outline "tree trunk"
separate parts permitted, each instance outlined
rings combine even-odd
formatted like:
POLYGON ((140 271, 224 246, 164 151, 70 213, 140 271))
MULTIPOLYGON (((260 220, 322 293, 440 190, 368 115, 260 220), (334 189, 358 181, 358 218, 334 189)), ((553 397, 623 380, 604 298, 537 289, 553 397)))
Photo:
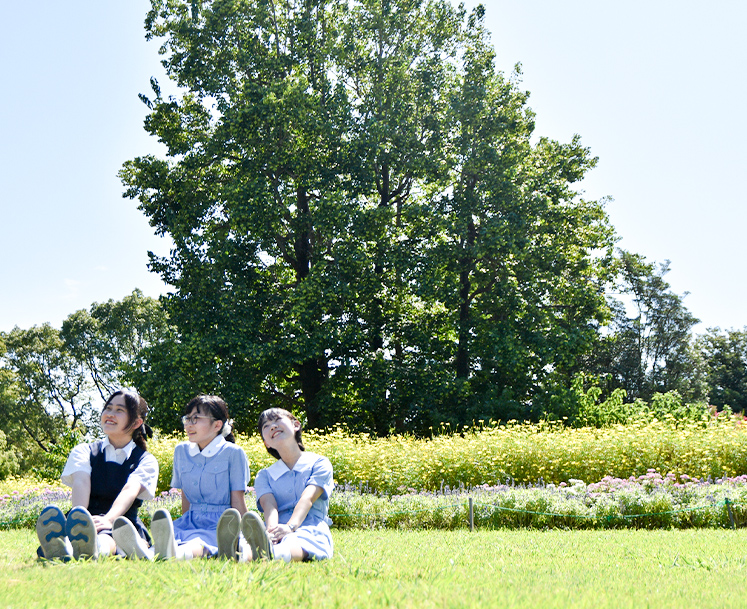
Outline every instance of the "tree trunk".
MULTIPOLYGON (((311 355, 295 367, 299 377, 305 410, 307 417, 307 424, 309 428, 315 428, 323 425, 318 401, 318 397, 328 376, 326 359, 311 355)), ((302 188, 297 188, 297 213, 299 222, 294 247, 296 258, 296 284, 299 285, 309 276, 312 263, 313 239, 313 225, 309 205, 309 194, 302 188)), ((308 333, 314 333, 311 327, 308 333)))
POLYGON ((469 221, 468 232, 465 245, 465 254, 460 261, 461 270, 460 275, 458 343, 455 366, 457 378, 464 379, 469 378, 470 366, 470 360, 469 343, 471 327, 470 318, 470 305, 471 275, 475 265, 473 251, 476 235, 476 229, 473 221, 469 221))

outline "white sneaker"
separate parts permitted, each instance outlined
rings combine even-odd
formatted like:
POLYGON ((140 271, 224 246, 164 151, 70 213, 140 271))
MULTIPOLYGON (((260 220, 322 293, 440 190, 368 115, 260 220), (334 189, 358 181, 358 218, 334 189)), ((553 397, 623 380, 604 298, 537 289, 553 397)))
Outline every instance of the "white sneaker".
POLYGON ((176 546, 173 525, 170 513, 166 509, 160 508, 154 514, 151 523, 151 533, 153 540, 153 549, 155 554, 155 558, 163 560, 168 559, 172 559, 176 557, 176 546))
POLYGON ((122 550, 128 558, 135 558, 153 561, 153 551, 148 547, 146 542, 138 533, 131 521, 125 517, 119 517, 113 522, 112 536, 118 548, 122 550))
POLYGON ((274 556, 271 543, 266 530, 264 522, 256 512, 248 511, 241 517, 241 530, 248 545, 251 552, 251 560, 258 560, 262 558, 273 559, 274 556))
POLYGON ((238 556, 238 546, 241 516, 236 508, 229 508, 223 512, 218 522, 216 532, 217 536, 218 550, 217 558, 236 560, 238 556))

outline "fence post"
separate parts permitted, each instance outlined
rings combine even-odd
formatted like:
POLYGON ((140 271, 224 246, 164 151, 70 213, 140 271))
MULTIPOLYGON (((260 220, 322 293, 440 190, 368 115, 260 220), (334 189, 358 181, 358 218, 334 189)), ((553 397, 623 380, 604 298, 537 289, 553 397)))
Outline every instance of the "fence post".
POLYGON ((734 517, 733 512, 731 505, 731 501, 727 498, 725 500, 730 521, 731 529, 734 530, 736 529, 734 517))
POLYGON ((469 519, 470 531, 473 532, 474 530, 474 519, 473 500, 470 496, 468 500, 469 504, 469 519))

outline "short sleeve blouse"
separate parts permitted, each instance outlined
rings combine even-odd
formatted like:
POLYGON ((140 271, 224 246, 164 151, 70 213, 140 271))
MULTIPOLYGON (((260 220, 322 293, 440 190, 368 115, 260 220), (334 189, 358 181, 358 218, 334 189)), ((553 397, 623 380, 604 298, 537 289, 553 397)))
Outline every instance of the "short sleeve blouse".
POLYGON ((242 448, 219 436, 202 451, 193 443, 187 441, 175 447, 173 471, 171 483, 172 488, 182 489, 191 504, 230 505, 230 491, 245 491, 250 474, 247 457, 242 448))
MULTIPOLYGON (((159 469, 157 461, 153 455, 146 451, 140 460, 137 467, 129 474, 128 481, 134 478, 140 480, 141 490, 137 498, 143 500, 153 499, 155 495, 159 469)), ((61 483, 71 487, 73 483, 73 473, 82 472, 90 476, 91 472, 91 444, 86 443, 75 446, 69 456, 61 476, 61 483)), ((111 462, 124 463, 130 456, 136 445, 132 440, 124 448, 118 449, 111 445, 107 437, 102 442, 105 460, 111 462)))
POLYGON ((254 484, 258 508, 263 511, 259 500, 263 495, 270 493, 274 495, 278 508, 278 516, 281 523, 287 522, 306 487, 312 485, 320 487, 323 491, 321 496, 315 501, 302 525, 312 525, 324 521, 329 523, 327 519, 329 499, 334 487, 333 472, 331 462, 325 457, 305 451, 296 463, 291 471, 281 459, 269 467, 262 470, 258 473, 254 484))

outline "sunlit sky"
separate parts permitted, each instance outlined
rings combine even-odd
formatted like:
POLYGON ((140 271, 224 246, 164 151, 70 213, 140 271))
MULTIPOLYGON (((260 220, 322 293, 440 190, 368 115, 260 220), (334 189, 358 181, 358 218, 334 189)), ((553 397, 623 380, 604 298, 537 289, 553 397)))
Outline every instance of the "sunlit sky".
MULTIPOLYGON (((747 91, 744 64, 747 57, 747 3, 717 0, 707 3, 682 0, 603 2, 587 0, 486 1, 486 22, 496 48, 498 69, 508 73, 518 61, 522 64, 522 88, 531 92, 529 104, 537 114, 536 133, 567 143, 577 133, 600 162, 583 183, 586 198, 612 197, 606 208, 620 238, 619 246, 656 261, 671 260, 669 280, 675 293, 690 292, 684 303, 703 322, 697 327, 743 328, 747 323, 743 261, 747 242, 743 236, 747 209, 743 175, 747 164, 747 116, 743 109, 747 91)), ((148 0, 79 0, 75 3, 41 0, 35 3, 9 2, 0 21, 0 81, 3 87, 0 118, 0 215, 2 258, 0 269, 0 330, 50 323, 58 328, 69 313, 109 299, 120 299, 136 288, 153 297, 168 289, 147 268, 147 251, 168 252, 168 241, 155 236, 135 202, 121 197, 123 189, 116 174, 123 162, 138 155, 162 152, 141 126, 147 110, 136 94, 149 91, 149 77, 165 80, 157 52, 158 42, 145 42, 143 24, 148 0)))

